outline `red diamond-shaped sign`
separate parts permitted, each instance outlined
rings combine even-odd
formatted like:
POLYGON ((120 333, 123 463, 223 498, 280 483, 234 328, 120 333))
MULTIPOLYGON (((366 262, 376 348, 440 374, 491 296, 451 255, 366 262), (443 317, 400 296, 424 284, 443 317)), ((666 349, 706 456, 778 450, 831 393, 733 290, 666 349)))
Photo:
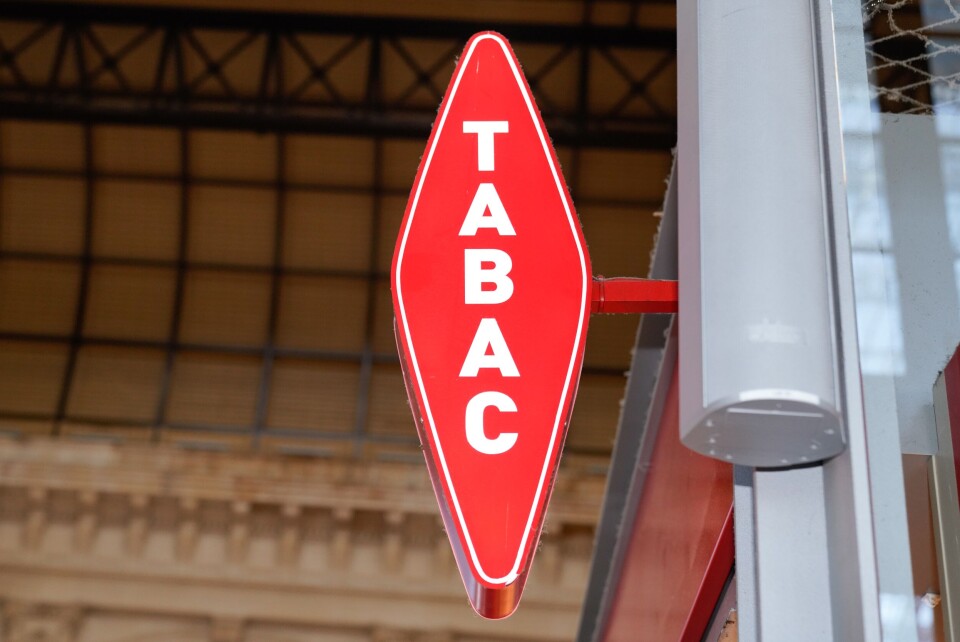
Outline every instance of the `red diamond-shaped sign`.
POLYGON ((439 504, 471 603, 480 615, 492 618, 506 617, 516 608, 538 540, 579 379, 590 310, 591 268, 582 232, 547 132, 513 52, 503 36, 489 31, 475 35, 466 45, 442 103, 410 196, 394 254, 392 281, 398 340, 408 390, 439 504))

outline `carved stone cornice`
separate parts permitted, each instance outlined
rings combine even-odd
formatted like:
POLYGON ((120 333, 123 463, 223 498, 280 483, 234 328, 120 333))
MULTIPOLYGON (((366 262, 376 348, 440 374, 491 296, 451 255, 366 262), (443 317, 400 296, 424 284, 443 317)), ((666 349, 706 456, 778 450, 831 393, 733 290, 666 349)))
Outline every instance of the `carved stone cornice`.
MULTIPOLYGON (((367 510, 394 510, 408 513, 437 514, 436 504, 423 461, 368 461, 310 458, 263 454, 190 451, 163 444, 105 444, 43 439, 22 440, 0 439, 0 483, 43 489, 62 489, 153 496, 162 495, 199 500, 223 500, 367 510)), ((583 525, 594 525, 605 485, 605 458, 563 457, 549 513, 550 520, 583 525)))
POLYGON ((0 440, 0 599, 52 608, 161 614, 165 617, 201 618, 211 623, 209 640, 243 640, 263 622, 312 627, 338 627, 413 640, 429 639, 456 640, 462 635, 491 639, 570 640, 575 630, 590 559, 593 529, 604 488, 596 461, 564 460, 550 509, 549 520, 521 610, 494 629, 469 611, 422 462, 305 459, 261 454, 191 452, 169 446, 89 444, 46 439, 31 441, 0 440))
POLYGON ((3 609, 4 635, 3 639, 7 642, 74 642, 82 616, 81 610, 72 606, 55 606, 32 604, 17 602, 8 602, 3 609))

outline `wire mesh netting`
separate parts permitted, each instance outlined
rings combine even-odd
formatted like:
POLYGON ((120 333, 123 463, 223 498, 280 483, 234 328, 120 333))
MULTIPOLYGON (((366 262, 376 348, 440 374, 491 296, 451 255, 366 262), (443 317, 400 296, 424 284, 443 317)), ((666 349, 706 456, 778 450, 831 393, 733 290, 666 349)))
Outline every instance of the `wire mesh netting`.
POLYGON ((901 0, 890 2, 879 0, 865 0, 862 5, 872 93, 880 110, 885 112, 926 114, 950 112, 960 112, 960 0, 901 0))

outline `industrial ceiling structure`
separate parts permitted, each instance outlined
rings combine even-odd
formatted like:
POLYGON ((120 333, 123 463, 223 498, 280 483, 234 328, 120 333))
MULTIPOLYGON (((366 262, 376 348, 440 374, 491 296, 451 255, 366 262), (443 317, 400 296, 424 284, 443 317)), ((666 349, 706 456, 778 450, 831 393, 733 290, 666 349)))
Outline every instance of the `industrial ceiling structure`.
MULTIPOLYGON (((386 276, 405 197, 455 58, 470 32, 498 28, 512 39, 545 117, 582 217, 597 269, 608 275, 644 275, 675 132, 673 30, 640 23, 642 4, 584 2, 581 25, 377 15, 303 14, 196 8, 26 2, 0 6, 0 115, 3 119, 4 226, 1 244, 8 303, 0 319, 0 338, 9 343, 8 358, 33 362, 32 353, 42 354, 47 367, 0 406, 0 417, 59 433, 140 435, 210 445, 230 442, 242 447, 280 439, 282 449, 301 449, 314 438, 318 452, 361 453, 365 443, 415 445, 395 352, 386 276), (618 9, 622 20, 593 23, 590 15, 618 9), (38 287, 57 293, 57 305, 37 300, 38 287), (130 391, 121 401, 114 394, 121 380, 130 391), (59 228, 39 210, 55 210, 59 228)), ((635 320, 601 319, 592 334, 570 448, 596 454, 609 453, 635 320)))
POLYGON ((491 28, 505 34, 517 52, 556 146, 598 275, 646 276, 675 141, 675 8, 671 2, 604 0, 492 0, 488 2, 156 0, 151 1, 0 3, 0 628, 10 641, 45 634, 73 642, 163 639, 259 642, 323 640, 561 640, 574 638, 593 551, 593 540, 638 320, 630 316, 593 316, 575 413, 535 570, 519 613, 496 626, 471 614, 441 527, 397 360, 388 277, 393 248, 411 183, 456 58, 470 34, 491 28))

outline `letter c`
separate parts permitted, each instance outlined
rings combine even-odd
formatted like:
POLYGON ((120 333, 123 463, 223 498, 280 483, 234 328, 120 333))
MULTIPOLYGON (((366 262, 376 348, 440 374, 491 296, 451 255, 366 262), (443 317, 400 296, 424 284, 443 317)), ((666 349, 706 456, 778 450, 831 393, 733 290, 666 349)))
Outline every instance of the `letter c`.
POLYGON ((504 393, 493 391, 486 391, 476 395, 467 404, 465 415, 466 436, 469 444, 480 453, 491 455, 497 455, 509 451, 515 444, 518 437, 517 433, 502 433, 493 439, 489 439, 484 432, 484 422, 483 417, 485 408, 493 406, 502 412, 516 412, 517 408, 513 400, 504 393))

